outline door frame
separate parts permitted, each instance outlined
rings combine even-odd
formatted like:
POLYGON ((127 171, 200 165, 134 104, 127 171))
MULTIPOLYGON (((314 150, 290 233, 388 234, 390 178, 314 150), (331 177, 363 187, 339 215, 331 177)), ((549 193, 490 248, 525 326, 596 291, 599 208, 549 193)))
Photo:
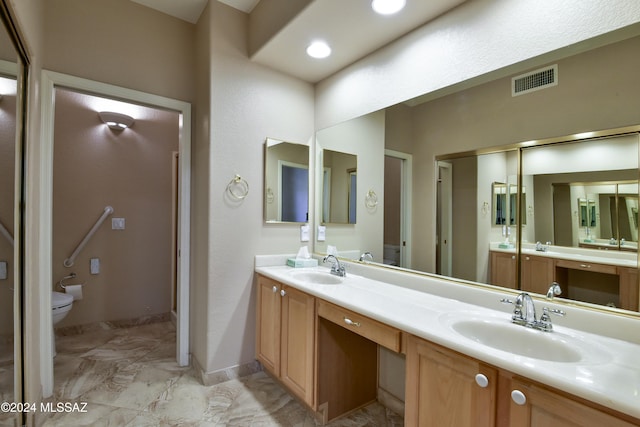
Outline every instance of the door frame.
MULTIPOLYGON (((39 313, 50 313, 51 309, 52 243, 53 152, 54 134, 55 88, 62 87, 173 111, 179 113, 179 165, 180 169, 178 195, 179 200, 178 213, 178 251, 177 270, 178 290, 177 295, 178 301, 176 349, 176 361, 181 366, 189 366, 189 313, 190 261, 191 137, 191 104, 186 102, 51 71, 43 70, 41 74, 41 138, 33 142, 34 150, 38 150, 40 154, 34 154, 35 162, 39 168, 39 174, 29 186, 32 198, 37 201, 39 208, 35 217, 28 217, 26 227, 34 226, 40 231, 34 238, 37 242, 37 257, 39 261, 34 267, 34 277, 40 277, 39 281, 31 284, 39 294, 39 313)), ((40 316, 40 370, 43 398, 53 395, 52 316, 40 316)))
POLYGON ((452 171, 453 165, 445 161, 436 161, 436 184, 437 182, 436 195, 437 215, 436 224, 436 256, 437 260, 436 265, 436 273, 448 276, 452 276, 452 171))

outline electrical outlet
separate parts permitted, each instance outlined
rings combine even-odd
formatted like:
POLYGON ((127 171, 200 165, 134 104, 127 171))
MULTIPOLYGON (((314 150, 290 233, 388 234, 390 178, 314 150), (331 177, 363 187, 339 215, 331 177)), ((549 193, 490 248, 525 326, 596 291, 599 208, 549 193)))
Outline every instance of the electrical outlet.
POLYGON ((319 227, 318 225, 318 233, 317 240, 320 241, 325 241, 326 239, 326 226, 324 226, 320 225, 319 227))
POLYGON ((302 225, 300 231, 300 238, 301 242, 308 242, 310 238, 309 237, 309 225, 302 225))

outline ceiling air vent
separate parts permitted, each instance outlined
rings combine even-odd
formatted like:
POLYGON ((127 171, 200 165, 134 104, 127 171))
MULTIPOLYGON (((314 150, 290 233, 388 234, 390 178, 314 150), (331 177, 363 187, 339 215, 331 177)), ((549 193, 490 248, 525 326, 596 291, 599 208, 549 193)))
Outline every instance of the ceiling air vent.
POLYGON ((540 69, 518 76, 512 78, 512 96, 517 96, 535 91, 557 85, 558 75, 558 66, 557 64, 540 69))

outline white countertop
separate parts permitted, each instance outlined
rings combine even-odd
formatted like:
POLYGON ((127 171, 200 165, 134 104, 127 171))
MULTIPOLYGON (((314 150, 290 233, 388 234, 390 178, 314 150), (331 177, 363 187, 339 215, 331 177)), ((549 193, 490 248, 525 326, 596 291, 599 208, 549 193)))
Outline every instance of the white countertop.
MULTIPOLYGON (((613 265, 623 267, 637 267, 637 261, 638 257, 637 253, 631 252, 612 250, 601 250, 570 247, 551 246, 545 251, 535 251, 535 245, 529 244, 523 244, 521 253, 525 254, 551 258, 593 263, 613 265)), ((494 242, 490 244, 490 251, 510 253, 516 254, 515 248, 500 248, 498 243, 494 242)))
MULTIPOLYGON (((455 332, 447 326, 447 320, 457 315, 469 318, 501 320, 510 325, 511 306, 504 306, 504 310, 497 310, 365 277, 350 273, 347 266, 347 277, 338 285, 314 284, 296 279, 292 272, 303 270, 280 265, 268 266, 256 262, 256 272, 325 300, 331 302, 399 329, 501 368, 635 417, 640 419, 640 345, 630 342, 566 327, 554 323, 554 338, 567 338, 589 354, 586 359, 576 363, 554 362, 521 356, 487 347, 455 332)), ((400 273, 397 277, 407 276, 407 281, 416 280, 410 273, 400 273)), ((306 270, 329 271, 324 267, 314 267, 306 270)), ((525 333, 546 333, 523 328, 525 333)), ((540 314, 542 309, 537 301, 535 306, 540 314)), ((364 267, 353 265, 356 270, 364 267)), ((512 298, 509 294, 503 295, 512 298)))

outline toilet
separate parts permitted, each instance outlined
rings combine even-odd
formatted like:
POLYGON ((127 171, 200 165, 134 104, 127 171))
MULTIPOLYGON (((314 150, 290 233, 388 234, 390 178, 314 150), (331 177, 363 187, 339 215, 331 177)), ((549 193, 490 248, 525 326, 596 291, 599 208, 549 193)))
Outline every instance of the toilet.
MULTIPOLYGON (((72 307, 74 298, 69 294, 53 291, 52 294, 52 319, 53 327, 63 319, 64 319, 72 307)), ((52 331, 52 346, 53 356, 56 357, 55 337, 55 333, 56 332, 52 331)))

